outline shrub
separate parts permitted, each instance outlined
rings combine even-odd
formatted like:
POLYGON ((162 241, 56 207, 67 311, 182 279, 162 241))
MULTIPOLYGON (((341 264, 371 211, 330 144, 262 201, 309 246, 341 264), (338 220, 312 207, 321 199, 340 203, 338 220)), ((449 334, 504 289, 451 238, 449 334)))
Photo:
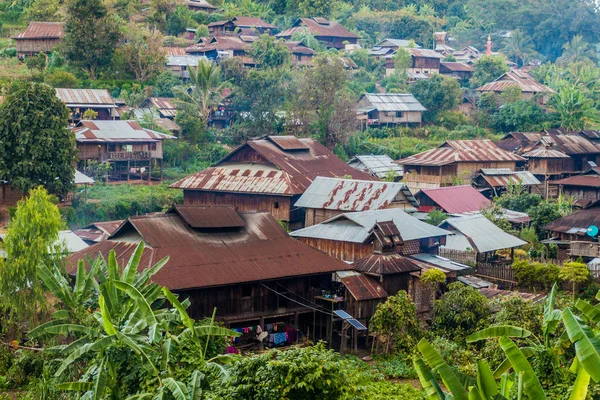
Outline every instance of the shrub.
POLYGON ((76 88, 80 86, 79 80, 72 73, 61 70, 55 70, 54 72, 47 74, 44 80, 46 84, 52 87, 57 88, 76 88))
POLYGON ((542 289, 549 290, 556 281, 558 280, 560 269, 557 265, 550 263, 545 264, 537 262, 531 262, 527 260, 518 260, 513 263, 512 268, 517 282, 520 287, 532 290, 535 289, 542 289))
POLYGON ((488 321, 491 309, 487 298, 477 290, 459 282, 455 282, 447 286, 448 292, 443 295, 441 299, 435 302, 433 313, 433 331, 441 336, 451 337, 456 341, 462 341, 465 337, 474 332, 487 326, 488 321))
POLYGON ((416 314, 416 307, 408 295, 405 291, 399 291, 397 295, 389 297, 385 303, 378 304, 370 323, 370 327, 373 333, 383 336, 392 341, 393 351, 409 351, 413 349, 417 342, 421 334, 418 320, 416 314))

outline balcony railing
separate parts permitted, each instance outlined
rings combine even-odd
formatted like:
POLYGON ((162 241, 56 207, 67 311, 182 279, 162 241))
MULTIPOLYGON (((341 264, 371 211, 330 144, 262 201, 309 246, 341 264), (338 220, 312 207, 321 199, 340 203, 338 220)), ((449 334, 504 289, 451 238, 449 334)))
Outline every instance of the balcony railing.
POLYGON ((118 152, 111 152, 103 153, 102 156, 103 161, 109 161, 130 160, 137 160, 149 159, 153 156, 150 151, 135 151, 131 152, 123 151, 118 152))
POLYGON ((589 257, 593 258, 600 257, 600 244, 596 242, 578 241, 572 241, 570 244, 570 250, 569 254, 573 257, 589 257))

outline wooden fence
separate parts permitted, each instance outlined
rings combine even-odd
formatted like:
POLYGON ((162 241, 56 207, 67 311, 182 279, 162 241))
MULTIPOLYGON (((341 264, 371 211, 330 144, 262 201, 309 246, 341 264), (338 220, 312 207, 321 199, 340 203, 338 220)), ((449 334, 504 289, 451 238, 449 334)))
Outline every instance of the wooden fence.
POLYGON ((475 266, 476 262, 476 253, 467 251, 456 250, 452 249, 440 248, 439 251, 439 256, 449 259, 456 262, 466 264, 470 266, 475 266))
POLYGON ((516 283, 514 272, 511 264, 495 264, 479 262, 476 267, 476 275, 485 279, 486 278, 493 280, 496 280, 507 283, 516 283))

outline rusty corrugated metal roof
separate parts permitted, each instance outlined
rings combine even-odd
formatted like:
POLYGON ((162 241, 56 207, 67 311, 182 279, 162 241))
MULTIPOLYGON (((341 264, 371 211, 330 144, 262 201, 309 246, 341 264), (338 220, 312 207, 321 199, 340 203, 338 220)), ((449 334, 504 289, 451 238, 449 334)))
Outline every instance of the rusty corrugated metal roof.
POLYGON ((317 141, 313 139, 303 138, 298 140, 307 147, 306 151, 291 150, 286 151, 276 144, 275 140, 270 136, 265 138, 250 140, 240 146, 213 167, 175 182, 169 187, 192 190, 290 195, 303 194, 317 176, 339 177, 348 175, 353 178, 371 181, 379 181, 374 177, 350 167, 317 141), (232 160, 238 152, 250 150, 265 161, 255 162, 241 162, 232 160))
POLYGON ((414 272, 421 270, 413 261, 399 254, 372 254, 354 262, 353 266, 356 270, 366 274, 378 276, 414 272))
POLYGON ((206 9, 209 10, 215 10, 219 9, 205 0, 186 0, 186 4, 190 9, 195 8, 202 10, 206 9))
POLYGON ((474 70, 472 66, 461 62, 441 62, 440 66, 445 68, 449 71, 456 72, 473 72, 473 69, 474 70))
POLYGON ((187 205, 174 205, 168 213, 177 213, 182 218, 193 228, 240 228, 245 226, 245 222, 232 207, 215 205, 205 208, 187 205))
POLYGON ((397 161, 397 163, 404 166, 419 165, 441 166, 458 162, 484 162, 488 161, 492 162, 507 161, 525 161, 525 158, 509 152, 497 146, 489 139, 477 139, 475 140, 453 140, 447 141, 439 147, 397 161))
POLYGON ((85 227, 74 231, 75 234, 81 238, 88 241, 99 242, 108 238, 124 221, 122 220, 116 220, 114 221, 98 222, 88 225, 85 227))
POLYGON ((352 296, 354 298, 358 301, 364 301, 378 299, 384 299, 388 297, 388 293, 383 288, 376 280, 370 277, 354 271, 345 271, 337 273, 341 281, 352 296))
POLYGON ((177 108, 173 101, 175 99, 163 97, 151 97, 149 100, 154 107, 156 107, 159 113, 163 118, 168 117, 175 117, 177 112, 177 108))
POLYGON ((483 196, 478 190, 469 185, 462 186, 453 186, 431 189, 423 189, 417 194, 417 198, 427 197, 436 204, 444 211, 451 214, 457 214, 466 213, 474 211, 478 211, 491 205, 491 201, 483 196))
POLYGON ((182 56, 186 55, 186 51, 184 47, 163 47, 163 51, 165 52, 166 56, 182 56))
POLYGON ((176 137, 169 135, 143 128, 135 121, 115 120, 97 120, 93 121, 87 120, 83 120, 76 126, 70 129, 75 133, 77 142, 99 143, 110 142, 154 142, 166 139, 172 139, 176 137))
POLYGON ((35 39, 59 39, 64 37, 64 23, 58 22, 30 22, 26 30, 12 38, 16 40, 35 39))
POLYGON ((554 90, 538 82, 530 75, 524 71, 514 70, 510 70, 502 75, 494 81, 480 87, 475 90, 480 91, 486 91, 501 92, 510 87, 518 86, 522 92, 531 93, 554 93, 554 90))
POLYGON ((298 207, 348 211, 366 211, 386 208, 394 203, 407 203, 418 208, 418 203, 403 182, 366 181, 349 179, 320 177, 319 175, 311 184, 294 205, 298 207))
MULTIPOLYGON (((557 133, 553 131, 545 133, 534 133, 512 132, 506 135, 503 139, 496 143, 500 147, 508 151, 513 151, 524 156, 530 152, 535 151, 534 155, 544 156, 544 151, 558 151, 570 156, 581 154, 600 154, 600 144, 590 140, 585 136, 572 133, 557 133)), ((546 158, 558 158, 559 153, 547 153, 554 156, 546 158)))
POLYGON ((116 107, 114 100, 106 89, 73 89, 57 88, 56 91, 57 97, 68 106, 71 105, 102 105, 116 107))
POLYGON ((407 50, 413 57, 424 58, 433 58, 442 59, 445 57, 444 56, 434 50, 418 48, 408 48, 404 49, 407 50))
POLYGON ((306 28, 310 33, 316 37, 336 37, 357 39, 361 37, 349 31, 336 21, 332 21, 322 18, 318 19, 308 18, 301 18, 296 21, 292 27, 276 35, 278 37, 290 38, 297 32, 301 32, 306 28))
POLYGON ((542 148, 538 148, 525 153, 521 156, 528 158, 550 158, 548 159, 557 158, 569 158, 568 155, 558 150, 542 148))
POLYGON ((94 258, 100 253, 106 257, 110 250, 115 250, 120 263, 126 263, 138 244, 132 239, 143 240, 149 245, 144 250, 139 270, 145 269, 167 256, 171 257, 167 265, 153 277, 153 281, 172 290, 186 290, 309 275, 324 274, 351 269, 348 265, 306 245, 290 237, 271 214, 266 212, 240 212, 239 215, 246 225, 240 229, 206 230, 194 229, 176 213, 148 215, 130 218, 107 240, 94 245, 74 254, 67 259, 67 272, 75 273, 77 260, 89 257, 94 258))
POLYGON ((492 187, 503 187, 507 186, 511 183, 515 184, 516 183, 524 185, 538 185, 541 183, 531 172, 527 171, 519 171, 515 172, 508 170, 508 172, 499 174, 488 174, 482 169, 481 177, 492 187))
POLYGON ((562 179, 548 182, 552 185, 575 186, 588 187, 592 188, 596 188, 600 187, 600 175, 578 175, 562 179))

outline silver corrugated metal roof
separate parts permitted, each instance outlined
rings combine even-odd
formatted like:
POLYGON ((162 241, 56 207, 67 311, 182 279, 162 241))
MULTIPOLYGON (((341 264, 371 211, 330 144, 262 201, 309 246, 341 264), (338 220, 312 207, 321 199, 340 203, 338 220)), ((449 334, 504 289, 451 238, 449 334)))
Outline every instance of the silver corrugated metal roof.
POLYGON ((472 267, 451 260, 440 256, 431 254, 423 253, 412 255, 407 257, 430 264, 435 267, 445 272, 457 272, 457 275, 461 275, 468 274, 472 272, 472 267))
POLYGON ((510 175, 514 172, 509 168, 483 168, 482 167, 481 172, 489 176, 498 175, 510 175))
POLYGON ((116 107, 114 100, 106 89, 80 89, 56 88, 56 96, 68 106, 78 106, 101 105, 109 107, 116 107))
POLYGON ((403 167, 395 163, 393 159, 387 155, 357 155, 351 159, 348 163, 352 167, 375 176, 381 179, 385 178, 390 171, 394 171, 400 178, 403 174, 403 167))
POLYGON ((87 184, 94 184, 94 182, 95 182, 93 178, 89 177, 77 170, 75 172, 74 178, 74 182, 76 185, 87 184))
POLYGON ((382 209, 395 202, 408 203, 417 208, 418 203, 412 194, 406 195, 406 184, 398 182, 384 182, 322 177, 317 177, 295 204, 296 207, 349 211, 364 211, 382 209))
POLYGON ((194 67, 198 66, 199 62, 204 59, 208 58, 204 56, 180 55, 168 55, 166 65, 169 66, 194 66, 194 67))
POLYGON ((368 211, 341 214, 319 224, 315 225, 292 232, 291 236, 297 237, 314 238, 342 241, 357 243, 363 243, 369 236, 372 229, 377 222, 393 221, 398 229, 403 240, 408 241, 431 237, 448 235, 448 231, 421 221, 398 209, 386 209, 382 210, 368 211))
POLYGON ((446 247, 462 250, 469 246, 481 253, 489 252, 502 249, 518 247, 528 243, 505 232, 485 217, 481 215, 469 216, 450 218, 441 223, 439 227, 446 227, 455 230, 464 236, 469 245, 467 246, 458 234, 447 237, 447 242, 446 247))
MULTIPOLYGON (((411 40, 401 39, 395 39, 387 38, 378 43, 375 47, 375 48, 380 47, 404 47, 408 48, 411 42, 411 40)), ((414 44, 415 48, 421 48, 421 46, 416 44, 414 44)))
POLYGON ((77 142, 92 142, 123 141, 153 142, 165 139, 175 139, 176 137, 141 127, 136 121, 118 120, 98 120, 90 121, 86 120, 79 123, 76 127, 72 128, 77 142))
POLYGON ((428 111, 412 94, 402 93, 389 93, 387 94, 364 94, 363 96, 379 111, 410 111, 417 112, 428 111))

